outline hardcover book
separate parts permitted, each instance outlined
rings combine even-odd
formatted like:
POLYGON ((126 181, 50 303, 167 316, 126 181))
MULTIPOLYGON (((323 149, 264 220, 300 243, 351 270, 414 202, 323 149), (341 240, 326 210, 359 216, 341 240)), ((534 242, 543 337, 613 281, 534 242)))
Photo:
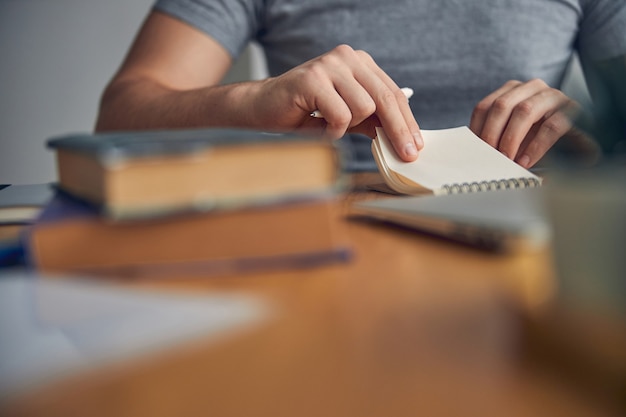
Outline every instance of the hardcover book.
POLYGON ((239 129, 192 129, 67 135, 50 139, 47 144, 56 152, 60 189, 93 204, 110 218, 121 219, 154 217, 187 211, 203 211, 228 207, 242 207, 326 194, 342 187, 342 166, 341 155, 334 143, 318 138, 292 134, 275 134, 239 129))
POLYGON ((124 275, 145 274, 151 277, 176 274, 208 275, 264 269, 309 267, 349 259, 350 252, 335 212, 337 205, 333 198, 321 198, 280 203, 236 209, 210 211, 131 221, 113 221, 102 216, 94 207, 74 198, 58 193, 33 225, 27 231, 29 261, 41 271, 111 275, 124 275))

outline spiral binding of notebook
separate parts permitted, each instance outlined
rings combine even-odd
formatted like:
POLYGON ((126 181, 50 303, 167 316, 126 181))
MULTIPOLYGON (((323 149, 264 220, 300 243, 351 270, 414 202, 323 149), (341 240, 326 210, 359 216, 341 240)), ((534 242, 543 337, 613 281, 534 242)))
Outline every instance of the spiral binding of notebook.
POLYGON ((492 181, 469 182, 449 184, 442 186, 443 194, 456 194, 474 192, 488 191, 523 188, 530 188, 539 187, 541 184, 540 180, 533 178, 509 178, 511 179, 491 180, 492 181))

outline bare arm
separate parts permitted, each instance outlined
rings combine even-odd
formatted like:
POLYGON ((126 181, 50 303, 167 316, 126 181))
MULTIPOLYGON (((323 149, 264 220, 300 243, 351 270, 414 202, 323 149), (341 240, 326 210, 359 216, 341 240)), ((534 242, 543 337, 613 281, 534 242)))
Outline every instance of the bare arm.
POLYGON ((109 130, 214 126, 227 127, 240 127, 283 131, 300 129, 319 132, 330 138, 339 138, 348 131, 357 131, 372 135, 376 124, 384 127, 400 157, 406 160, 414 160, 422 144, 420 132, 406 99, 398 87, 376 64, 367 53, 342 45, 277 77, 256 81, 220 86, 219 83, 232 64, 230 56, 220 44, 200 31, 164 14, 153 12, 142 27, 124 63, 103 94, 96 130, 109 130), (325 119, 315 119, 308 115, 317 108, 324 114, 325 119))
POLYGON ((211 104, 226 103, 227 90, 216 87, 233 62, 230 56, 217 42, 198 31, 168 16, 158 13, 152 13, 145 22, 119 71, 106 88, 101 100, 96 130, 143 129, 170 127, 223 125, 226 121, 220 120, 227 112, 212 111, 211 104))

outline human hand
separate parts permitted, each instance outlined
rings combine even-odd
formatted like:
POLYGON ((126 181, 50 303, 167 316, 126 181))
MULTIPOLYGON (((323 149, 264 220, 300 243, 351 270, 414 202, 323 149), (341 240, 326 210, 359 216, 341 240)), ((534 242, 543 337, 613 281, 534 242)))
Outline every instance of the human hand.
POLYGON ((340 138, 347 132, 358 132, 374 137, 376 126, 382 126, 400 158, 406 161, 414 161, 423 145, 420 131, 403 92, 366 52, 355 50, 346 45, 342 45, 321 56, 313 59, 277 77, 260 82, 257 91, 252 92, 253 113, 256 119, 252 124, 265 128, 290 130, 297 129, 322 132, 324 136, 334 139, 340 138), (313 110, 318 110, 324 115, 324 119, 311 117, 313 110))
POLYGON ((479 102, 476 106, 471 117, 470 129, 486 142, 514 161, 526 168, 533 166, 552 146, 560 138, 572 130, 574 117, 580 112, 580 105, 559 90, 551 87, 541 80, 534 79, 526 82, 509 81, 479 102))

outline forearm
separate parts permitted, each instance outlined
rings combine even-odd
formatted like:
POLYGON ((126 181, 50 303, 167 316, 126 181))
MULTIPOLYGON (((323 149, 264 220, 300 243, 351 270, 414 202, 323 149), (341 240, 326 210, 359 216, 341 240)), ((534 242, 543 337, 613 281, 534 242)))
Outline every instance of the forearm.
POLYGON ((381 70, 366 52, 354 50, 346 45, 341 45, 321 56, 313 59, 277 77, 261 80, 221 86, 215 85, 219 77, 215 76, 204 79, 196 74, 196 83, 189 83, 184 73, 146 63, 128 65, 106 90, 103 96, 96 131, 113 130, 205 127, 233 127, 275 131, 304 131, 331 139, 338 139, 351 130, 373 135, 374 124, 385 129, 399 156, 406 161, 415 160, 423 144, 418 126, 410 109, 407 98, 389 76, 381 70), (309 116, 315 109, 323 113, 324 119, 309 116))
POLYGON ((150 79, 143 78, 116 81, 107 88, 102 97, 95 131, 177 128, 219 127, 264 128, 252 117, 254 113, 250 109, 251 103, 247 98, 255 96, 254 91, 258 89, 260 82, 250 82, 219 86, 213 86, 190 90, 176 90, 168 88, 150 79))

